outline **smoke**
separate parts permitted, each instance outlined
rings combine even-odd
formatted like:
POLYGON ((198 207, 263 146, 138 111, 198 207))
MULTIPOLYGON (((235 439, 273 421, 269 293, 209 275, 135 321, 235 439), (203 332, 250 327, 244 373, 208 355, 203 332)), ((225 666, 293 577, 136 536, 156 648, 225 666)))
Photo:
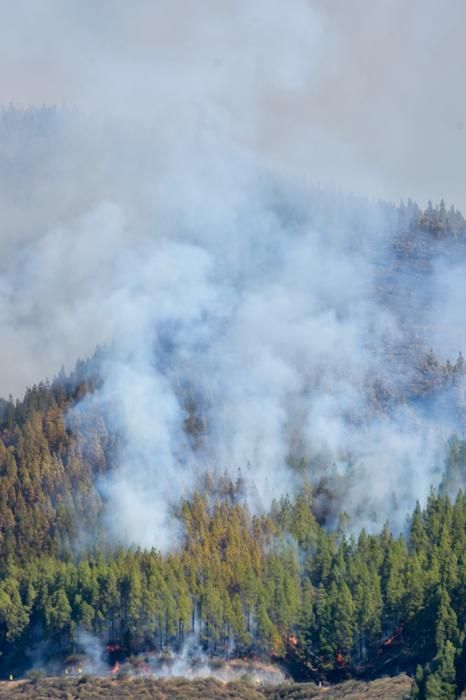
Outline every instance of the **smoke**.
POLYGON ((255 660, 234 659, 230 660, 209 657, 203 652, 195 635, 191 635, 186 640, 180 652, 176 655, 169 652, 161 654, 148 653, 137 656, 133 656, 121 667, 122 671, 130 674, 152 676, 159 678, 185 678, 191 680, 198 678, 215 678, 225 683, 243 680, 247 680, 256 686, 269 685, 274 685, 284 682, 287 677, 284 672, 277 664, 267 663, 255 660))
POLYGON ((434 272, 431 308, 429 321, 435 320, 435 335, 432 342, 442 356, 450 358, 455 356, 466 347, 466 328, 464 322, 465 318, 463 296, 463 274, 461 257, 455 260, 442 257, 436 263, 434 272))
MULTIPOLYGON (((414 368, 402 351, 411 334, 401 326, 394 307, 380 303, 376 289, 380 265, 390 263, 390 235, 399 226, 392 208, 280 184, 248 155, 230 150, 228 168, 213 159, 199 177, 199 161, 191 152, 181 171, 167 172, 159 201, 152 200, 165 235, 149 232, 134 247, 132 237, 109 250, 121 260, 111 266, 122 273, 113 279, 100 307, 119 323, 115 327, 113 348, 104 363, 105 388, 87 401, 106 413, 123 439, 119 468, 100 484, 107 500, 107 526, 120 539, 169 550, 177 540, 170 513, 180 496, 189 494, 200 472, 226 469, 234 477, 240 469, 245 479, 248 504, 256 511, 269 506, 272 499, 299 488, 303 474, 289 466, 304 457, 305 473, 313 481, 331 477, 337 497, 359 526, 377 527, 388 517, 401 528, 407 511, 440 479, 446 441, 457 426, 453 410, 446 414, 398 399, 408 390, 414 368), (393 393, 392 405, 382 411, 374 408, 370 389, 377 379, 393 393), (184 429, 191 415, 201 421, 202 429, 194 436, 184 429), (400 350, 394 361, 387 349, 394 346, 400 350)), ((432 282, 428 276, 418 282, 428 287, 432 282)))
MULTIPOLYGON (((79 628, 76 635, 77 642, 80 648, 85 655, 85 659, 81 660, 84 672, 96 675, 102 675, 108 672, 108 665, 104 662, 106 651, 99 639, 87 631, 79 628)), ((80 663, 76 664, 80 669, 80 663)))
POLYGON ((10 3, 3 0, 0 34, 0 101, 25 106, 64 103, 87 111, 152 123, 154 140, 175 144, 186 128, 228 130, 235 141, 243 144, 279 170, 372 196, 448 200, 465 209, 464 180, 466 105, 462 86, 466 52, 462 33, 466 10, 462 0, 453 0, 441 5, 433 0, 376 2, 357 0, 350 5, 342 0, 294 0, 292 9, 278 0, 256 0, 253 6, 244 0, 229 2, 174 0, 166 2, 103 0, 97 4, 89 0, 46 0, 33 6, 26 0, 10 3))
MULTIPOLYGON (((119 462, 98 487, 106 494, 108 526, 117 538, 167 550, 177 540, 170 509, 207 468, 244 474, 247 500, 253 509, 266 508, 274 497, 299 488, 303 477, 331 480, 342 505, 360 525, 381 522, 389 515, 401 524, 407 511, 440 477, 446 440, 459 426, 454 406, 441 412, 406 400, 415 369, 404 349, 419 318, 418 308, 382 301, 383 272, 396 266, 389 242, 397 224, 393 207, 335 194, 329 183, 374 195, 464 196, 458 185, 464 161, 464 96, 454 84, 461 79, 465 42, 445 35, 461 31, 464 4, 452 2, 447 10, 423 3, 359 4, 360 10, 300 0, 290 8, 281 3, 184 4, 124 3, 59 3, 49 0, 38 9, 22 2, 6 7, 8 35, 0 41, 0 66, 8 61, 1 97, 24 104, 66 101, 68 109, 6 110, 1 114, 0 197, 2 212, 0 251, 1 394, 19 393, 28 385, 91 353, 98 343, 112 346, 103 365, 104 389, 78 406, 77 411, 100 410, 123 439, 119 462), (378 382, 392 398, 382 412, 372 387, 378 382), (426 74, 433 89, 418 88, 426 74), (327 183, 325 193, 308 181, 327 183), (304 469, 292 468, 302 457, 304 469), (186 432, 189 421, 200 427, 186 432)), ((410 277, 436 305, 419 313, 428 329, 421 348, 430 341, 443 356, 461 341, 440 330, 443 319, 461 318, 462 281, 451 261, 438 262, 437 273, 410 277), (437 295, 439 281, 453 271, 447 291, 437 295)))

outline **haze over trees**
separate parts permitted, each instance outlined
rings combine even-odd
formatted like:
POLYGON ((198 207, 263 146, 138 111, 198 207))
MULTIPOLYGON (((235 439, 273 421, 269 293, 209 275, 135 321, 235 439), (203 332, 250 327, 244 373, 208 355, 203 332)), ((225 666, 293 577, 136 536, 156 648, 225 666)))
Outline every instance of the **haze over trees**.
MULTIPOLYGON (((0 400, 0 672, 24 672, 37 656, 62 659, 78 647, 82 630, 123 653, 179 651, 192 634, 208 656, 259 655, 283 660, 298 678, 332 679, 405 670, 414 675, 413 698, 452 697, 465 688, 465 600, 466 368, 462 352, 463 264, 466 259, 466 224, 460 212, 442 202, 422 209, 410 200, 398 207, 312 189, 295 193, 262 173, 249 177, 249 159, 231 162, 236 175, 219 184, 228 205, 219 208, 215 177, 196 191, 199 174, 195 168, 178 200, 173 180, 133 199, 122 179, 105 128, 90 136, 80 116, 53 109, 25 111, 8 108, 0 116, 4 147, 0 154, 0 196, 8 225, 1 243, 14 261, 5 267, 0 298, 4 357, 23 352, 11 372, 19 382, 21 369, 73 351, 103 329, 113 342, 72 371, 29 388, 22 400, 0 400), (165 204, 155 209, 171 234, 152 235, 154 194, 165 204), (192 201, 181 223, 178 214, 187 191, 192 201), (247 179, 236 190, 238 172, 247 179)), ((136 177, 147 142, 142 138, 125 168, 136 177)))
POLYGON ((205 474, 196 492, 179 502, 176 515, 181 527, 170 554, 114 545, 106 536, 101 519, 105 505, 95 486, 99 475, 112 468, 112 457, 118 449, 117 440, 99 416, 92 417, 92 426, 74 425, 66 417, 70 407, 90 392, 99 390, 98 356, 91 362, 78 364, 75 374, 29 389, 23 401, 3 401, 0 450, 0 648, 2 673, 27 667, 26 653, 42 642, 48 656, 61 656, 76 646, 79 630, 89 631, 105 644, 120 645, 129 654, 147 650, 180 649, 188 636, 194 632, 208 655, 257 654, 283 659, 300 678, 340 678, 349 673, 372 673, 403 668, 415 673, 412 698, 452 698, 465 686, 466 564, 466 499, 461 489, 453 499, 448 495, 465 481, 466 445, 457 438, 451 442, 441 491, 432 492, 424 509, 418 505, 408 519, 406 533, 394 536, 388 524, 376 534, 347 532, 344 517, 335 529, 316 519, 313 490, 309 484, 299 495, 274 501, 269 512, 252 515, 242 498, 244 484, 240 472, 235 481, 225 474, 205 474))

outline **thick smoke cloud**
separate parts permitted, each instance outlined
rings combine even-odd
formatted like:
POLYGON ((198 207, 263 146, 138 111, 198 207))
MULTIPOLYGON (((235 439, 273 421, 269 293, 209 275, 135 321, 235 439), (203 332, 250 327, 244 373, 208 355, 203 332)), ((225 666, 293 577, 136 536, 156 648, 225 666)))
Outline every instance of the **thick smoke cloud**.
POLYGON ((462 0, 440 3, 435 0, 357 0, 353 1, 294 0, 292 6, 277 0, 218 2, 214 0, 133 1, 45 0, 39 3, 2 1, 0 36, 0 102, 26 105, 65 104, 100 113, 125 115, 137 120, 151 119, 155 137, 174 144, 190 122, 200 128, 231 130, 232 136, 281 169, 329 185, 385 198, 413 197, 425 204, 428 198, 451 201, 466 209, 463 184, 466 153, 466 98, 462 88, 466 56, 463 28, 466 21, 466 8, 462 0))
MULTIPOLYGON (((19 394, 28 385, 91 353, 98 343, 113 347, 104 367, 105 389, 94 399, 124 437, 121 460, 111 477, 99 485, 107 496, 109 525, 119 538, 168 549, 173 542, 171 506, 207 468, 245 477, 246 498, 254 509, 269 505, 272 498, 299 487, 303 473, 288 466, 303 457, 309 478, 330 477, 343 507, 362 524, 381 523, 389 514, 400 522, 416 497, 425 498, 431 483, 438 483, 446 439, 456 427, 454 416, 434 416, 404 404, 384 413, 374 412, 367 388, 378 378, 403 388, 409 369, 389 363, 387 347, 403 341, 407 328, 376 295, 375 270, 388 261, 387 239, 394 226, 393 209, 318 191, 305 183, 312 180, 383 196, 460 197, 464 97, 454 87, 464 61, 464 44, 444 37, 445 28, 460 32, 463 4, 452 2, 446 11, 425 3, 362 3, 354 5, 296 2, 292 9, 283 3, 131 3, 48 2, 37 6, 22 2, 4 8, 9 32, 0 43, 0 64, 9 65, 1 97, 24 105, 65 101, 69 109, 19 114, 12 109, 2 114, 0 276, 1 394, 19 394), (183 429, 194 407, 205 428, 195 439, 183 429), (445 50, 452 59, 444 76, 445 50), (427 74, 432 90, 420 85, 427 74)), ((453 284, 432 310, 432 325, 461 298, 453 284)), ((447 357, 446 335, 433 333, 437 348, 447 357)))

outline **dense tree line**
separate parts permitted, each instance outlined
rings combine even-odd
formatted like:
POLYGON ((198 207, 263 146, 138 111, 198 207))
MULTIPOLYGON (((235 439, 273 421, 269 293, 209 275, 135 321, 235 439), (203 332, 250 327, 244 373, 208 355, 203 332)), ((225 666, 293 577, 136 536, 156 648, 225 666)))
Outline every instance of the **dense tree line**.
MULTIPOLYGON (((374 671, 389 664, 415 672, 413 698, 449 698, 466 685, 466 499, 461 490, 466 474, 466 442, 452 439, 441 490, 432 493, 424 509, 417 505, 403 536, 394 536, 386 525, 377 535, 363 531, 356 537, 348 535, 345 516, 331 532, 316 517, 311 486, 306 486, 294 500, 286 497, 272 504, 270 512, 253 516, 244 504, 242 480, 207 475, 196 493, 178 505, 179 535, 170 554, 109 546, 99 526, 103 505, 95 486, 96 476, 110 468, 119 444, 117 436, 111 435, 101 414, 68 410, 99 387, 99 353, 91 362, 79 363, 73 374, 28 390, 23 401, 4 400, 0 407, 0 665, 4 673, 24 662, 25 652, 46 639, 50 653, 61 654, 76 647, 79 630, 89 630, 105 644, 118 645, 128 653, 151 649, 179 649, 193 631, 208 654, 262 654, 285 658, 302 677, 374 671), (93 532, 92 547, 86 539, 86 533, 93 532)), ((447 371, 455 377, 463 372, 462 357, 447 371)), ((439 371, 435 358, 427 357, 425 372, 439 371)))
POLYGON ((10 556, 20 553, 22 558, 41 552, 57 555, 72 546, 82 523, 86 522, 90 531, 94 530, 102 505, 95 487, 95 476, 107 467, 108 453, 113 447, 103 417, 92 414, 69 413, 68 409, 99 386, 98 369, 100 350, 91 361, 77 363, 75 372, 67 378, 63 373, 50 385, 47 381, 27 390, 23 401, 0 401, 0 570, 10 556))
POLYGON ((53 651, 70 649, 79 629, 89 630, 105 643, 119 644, 129 652, 151 649, 180 648, 188 633, 195 632, 208 654, 259 653, 292 658, 306 676, 381 664, 395 649, 398 663, 417 668, 412 697, 427 698, 454 697, 455 687, 464 687, 466 604, 466 499, 461 492, 453 503, 449 497, 432 493, 424 510, 417 506, 411 518, 408 537, 394 537, 386 526, 377 536, 362 531, 357 539, 345 536, 342 528, 329 534, 317 523, 312 513, 311 489, 291 501, 285 497, 266 514, 252 517, 246 508, 235 501, 235 485, 231 485, 230 498, 219 500, 201 492, 180 504, 179 517, 184 528, 181 540, 170 555, 163 557, 157 552, 126 549, 94 552, 79 556, 28 555, 26 562, 11 554, 4 564, 0 587, 0 647, 6 658, 40 639, 47 639, 53 651))
POLYGON ((406 203, 401 202, 398 210, 399 218, 401 225, 407 227, 413 232, 420 230, 431 234, 436 237, 441 238, 450 236, 457 237, 464 237, 466 234, 466 222, 461 212, 452 205, 448 209, 443 199, 435 207, 430 200, 426 208, 423 211, 416 202, 408 199, 406 203))

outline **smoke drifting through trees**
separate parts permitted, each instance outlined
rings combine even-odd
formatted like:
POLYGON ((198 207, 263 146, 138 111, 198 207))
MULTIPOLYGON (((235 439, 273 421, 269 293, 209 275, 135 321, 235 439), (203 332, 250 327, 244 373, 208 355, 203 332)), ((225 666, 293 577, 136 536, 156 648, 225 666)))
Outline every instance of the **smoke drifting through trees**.
MULTIPOLYGON (((91 353, 97 344, 112 344, 104 368, 104 391, 83 403, 77 412, 103 410, 122 439, 118 465, 99 485, 107 500, 108 525, 118 538, 169 549, 173 541, 169 508, 207 469, 242 473, 246 498, 254 510, 268 505, 273 497, 300 487, 303 478, 327 479, 323 489, 361 525, 390 516, 402 524, 405 512, 440 479, 445 441, 453 431, 462 430, 461 380, 425 401, 413 400, 417 364, 431 345, 443 364, 465 346, 460 323, 445 330, 439 319, 461 316, 462 285, 457 262, 435 248, 425 267, 400 263, 390 238, 399 227, 394 209, 307 189, 296 173, 370 193, 399 194, 400 170, 410 174, 404 193, 443 194, 447 158, 449 192, 455 195, 464 141, 459 142, 465 99, 454 87, 456 70, 461 78, 465 43, 450 36, 463 26, 464 6, 453 1, 447 11, 420 3, 365 8, 366 22, 357 24, 357 12, 299 0, 291 12, 280 3, 236 4, 228 10, 210 1, 200 8, 137 2, 129 11, 123 3, 80 3, 65 10, 51 0, 38 11, 20 2, 8 10, 0 57, 12 76, 0 98, 24 104, 65 101, 81 110, 2 111, 0 281, 2 394, 21 394, 25 387, 91 353), (438 100, 413 86, 425 69, 438 100), (453 54, 447 73, 441 66, 453 54), (381 123, 390 132, 380 139, 381 123)), ((400 224, 407 230, 415 211, 400 224)))
MULTIPOLYGON (((208 129, 196 143, 188 138, 167 152, 146 126, 135 135, 124 122, 99 124, 76 113, 48 110, 21 113, 4 111, 1 124, 13 149, 1 172, 13 188, 14 198, 6 209, 1 309, 4 332, 3 352, 19 357, 9 386, 16 389, 27 378, 21 373, 34 354, 34 377, 57 368, 65 357, 90 352, 97 343, 111 343, 103 364, 104 388, 75 409, 78 415, 102 410, 122 441, 118 465, 99 485, 107 501, 108 526, 119 539, 168 550, 174 543, 170 509, 206 470, 242 475, 245 497, 254 510, 269 506, 272 498, 299 488, 304 477, 316 483, 323 475, 337 505, 346 509, 359 527, 390 518, 402 526, 406 512, 440 480, 446 439, 463 424, 458 407, 462 384, 450 388, 440 411, 433 400, 414 400, 415 369, 434 338, 441 336, 441 325, 429 300, 452 265, 444 252, 456 245, 455 261, 464 250, 454 231, 443 247, 431 233, 432 248, 424 258, 403 258, 403 245, 394 244, 394 234, 408 233, 417 212, 398 213, 393 207, 318 191, 264 169, 254 155, 208 129), (27 171, 17 168, 27 143, 30 154, 27 171)), ((442 318, 452 294, 440 297, 442 318)))

